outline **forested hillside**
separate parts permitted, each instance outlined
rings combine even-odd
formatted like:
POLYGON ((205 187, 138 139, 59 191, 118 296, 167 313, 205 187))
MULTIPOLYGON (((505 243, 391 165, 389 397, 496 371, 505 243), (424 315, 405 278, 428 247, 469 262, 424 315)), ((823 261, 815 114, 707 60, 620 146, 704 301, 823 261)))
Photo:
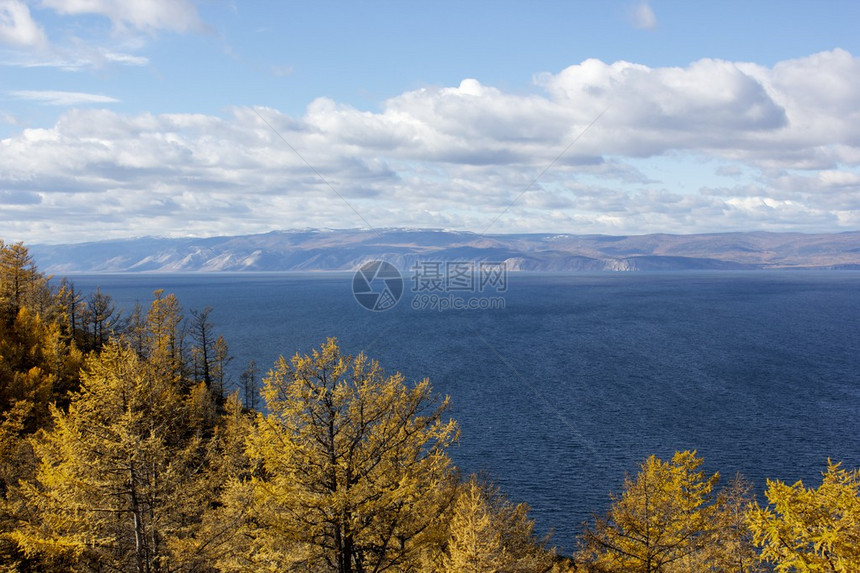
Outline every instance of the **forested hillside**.
POLYGON ((298 571, 557 572, 815 571, 860 572, 860 472, 828 462, 819 488, 768 481, 765 504, 740 476, 726 482, 701 470, 703 460, 693 452, 679 452, 668 462, 651 456, 610 500, 609 511, 584 526, 574 554, 563 556, 536 535, 525 504, 512 503, 485 477, 461 475, 447 452, 460 433, 446 397, 436 395, 427 379, 411 383, 365 355, 347 356, 332 337, 309 355, 279 359, 261 382, 250 364, 236 393, 225 387, 224 368, 231 358, 225 338, 214 332, 207 309, 184 312, 177 297, 157 290, 150 306, 120 317, 107 293, 80 294, 69 281, 52 280, 40 273, 26 246, 0 245, 0 571, 298 571), (258 381, 264 404, 256 411, 258 381))

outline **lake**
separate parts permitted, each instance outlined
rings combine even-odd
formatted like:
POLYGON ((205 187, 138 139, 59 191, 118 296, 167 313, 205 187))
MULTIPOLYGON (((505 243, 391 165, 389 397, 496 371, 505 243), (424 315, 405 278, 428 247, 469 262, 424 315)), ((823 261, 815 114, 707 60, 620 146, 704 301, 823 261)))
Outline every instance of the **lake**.
POLYGON ((348 353, 366 352, 390 372, 400 371, 413 380, 429 377, 436 391, 451 396, 453 416, 459 421, 463 437, 450 453, 464 473, 486 471, 511 499, 530 503, 539 533, 555 530, 554 543, 569 551, 582 522, 607 507, 609 492, 619 490, 625 474, 651 453, 668 459, 675 450, 697 449, 709 471, 719 471, 727 479, 740 472, 753 482, 761 499, 766 477, 818 485, 828 457, 856 468, 860 460, 860 272, 783 271, 613 274, 510 274, 504 292, 495 293, 505 307, 480 310, 414 310, 414 295, 407 289, 397 306, 381 313, 366 310, 354 299, 352 273, 260 274, 160 274, 82 275, 69 277, 85 292, 99 287, 125 309, 139 301, 146 306, 157 287, 176 294, 185 310, 214 307, 210 319, 231 345, 233 380, 251 359, 265 372, 279 355, 304 354, 334 335, 348 353))

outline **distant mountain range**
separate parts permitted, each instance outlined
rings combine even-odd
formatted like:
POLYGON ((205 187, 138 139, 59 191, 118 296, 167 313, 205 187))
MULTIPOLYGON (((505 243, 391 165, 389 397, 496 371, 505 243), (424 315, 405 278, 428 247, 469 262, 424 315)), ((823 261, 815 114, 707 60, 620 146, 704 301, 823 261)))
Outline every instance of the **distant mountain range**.
POLYGON ((370 260, 385 260, 402 269, 408 269, 417 261, 472 261, 505 262, 509 270, 532 271, 604 271, 806 269, 860 269, 860 231, 829 234, 775 233, 763 232, 682 235, 660 234, 629 236, 546 234, 481 235, 468 232, 415 229, 383 229, 379 230, 315 230, 281 231, 255 235, 203 238, 144 238, 55 245, 34 245, 29 248, 41 270, 51 273, 148 272, 284 271, 351 270, 370 260))

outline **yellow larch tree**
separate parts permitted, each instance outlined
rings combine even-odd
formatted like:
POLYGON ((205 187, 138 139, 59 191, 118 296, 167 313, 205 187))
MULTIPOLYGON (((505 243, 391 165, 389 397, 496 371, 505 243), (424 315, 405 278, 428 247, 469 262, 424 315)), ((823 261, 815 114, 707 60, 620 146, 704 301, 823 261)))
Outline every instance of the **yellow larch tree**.
MULTIPOLYGON (((233 394, 225 400, 223 410, 209 445, 209 474, 210 494, 198 528, 194 536, 175 540, 171 547, 177 554, 198 556, 194 565, 204 565, 218 571, 265 571, 265 567, 247 566, 253 562, 246 557, 254 554, 255 549, 250 531, 254 530, 254 525, 248 521, 252 498, 249 479, 251 467, 246 454, 246 442, 252 431, 254 416, 243 409, 237 394, 233 394)), ((194 389, 198 398, 210 398, 210 411, 214 413, 215 403, 211 402, 212 394, 202 381, 194 389)))
POLYGON ((855 573, 860 570, 860 469, 848 470, 841 468, 841 464, 829 462, 821 484, 817 489, 808 488, 800 481, 791 486, 777 480, 768 480, 766 494, 769 504, 764 509, 757 504, 750 507, 747 517, 749 527, 762 551, 762 559, 772 564, 778 572, 798 571, 804 573, 822 572, 855 573))
POLYGON ((47 277, 38 271, 26 247, 19 243, 7 245, 0 239, 0 417, 19 401, 27 401, 33 406, 23 431, 33 431, 49 421, 47 406, 52 401, 62 401, 67 391, 76 387, 82 355, 73 344, 64 318, 65 312, 60 296, 50 288, 47 277))
POLYGON ((248 441, 248 455, 256 469, 252 481, 236 483, 231 494, 235 503, 252 498, 245 540, 250 538, 244 564, 233 562, 238 569, 330 571, 345 573, 372 571, 414 571, 438 538, 444 515, 453 498, 457 482, 446 449, 457 436, 457 424, 444 418, 449 400, 436 400, 427 379, 408 386, 401 374, 387 375, 378 364, 364 355, 350 356, 343 354, 334 339, 329 339, 321 348, 306 356, 296 355, 290 362, 282 357, 263 382, 268 414, 259 414, 253 434, 248 441))
POLYGON ((755 502, 751 484, 740 475, 736 475, 730 483, 718 493, 709 512, 710 518, 706 525, 706 530, 701 532, 702 540, 697 551, 691 553, 674 563, 668 570, 683 572, 710 573, 759 573, 767 570, 762 564, 756 547, 753 541, 753 535, 746 524, 746 514, 750 505, 755 502))
POLYGON ((122 344, 112 342, 86 362, 80 391, 73 396, 67 412, 53 409, 54 427, 34 439, 34 447, 40 461, 34 482, 27 485, 23 493, 33 508, 32 519, 11 535, 28 556, 38 555, 62 569, 85 571, 115 570, 148 573, 189 569, 206 559, 200 552, 189 550, 187 540, 194 537, 214 486, 208 470, 206 446, 191 422, 201 418, 199 397, 181 395, 174 380, 160 376, 159 370, 122 344))
POLYGON ((160 375, 172 378, 174 380, 181 380, 187 370, 183 354, 184 342, 184 334, 181 328, 183 317, 179 301, 173 293, 165 295, 163 289, 154 291, 154 299, 151 304, 146 319, 145 348, 143 353, 161 370, 160 375))
POLYGON ((487 498, 477 481, 473 479, 464 484, 455 504, 450 526, 450 537, 444 561, 444 573, 482 573, 499 571, 507 559, 502 543, 501 532, 493 521, 487 498))
POLYGON ((26 513, 21 500, 18 482, 33 478, 36 464, 28 438, 51 423, 49 404, 66 404, 68 392, 77 388, 83 356, 74 343, 61 296, 50 287, 47 277, 38 271, 27 248, 20 243, 8 245, 0 241, 0 567, 31 567, 9 536, 17 529, 19 520, 26 513))
POLYGON ((700 550, 708 538, 713 510, 710 506, 713 489, 719 478, 718 473, 708 477, 699 469, 703 461, 695 452, 685 451, 676 453, 668 463, 652 455, 642 463, 635 479, 628 476, 624 483, 624 490, 620 496, 613 496, 613 503, 607 515, 596 519, 595 525, 584 532, 582 546, 576 558, 587 570, 605 572, 651 573, 661 571, 674 571, 673 567, 700 550))
POLYGON ((563 563, 552 550, 534 536, 534 522, 528 518, 528 507, 524 504, 515 504, 506 499, 497 488, 473 476, 461 485, 453 508, 447 544, 443 557, 441 570, 446 573, 537 573, 563 570, 563 563))
POLYGON ((39 272, 28 249, 21 243, 6 244, 0 239, 0 317, 5 317, 7 321, 14 319, 20 309, 26 306, 41 312, 41 306, 51 298, 41 296, 46 292, 47 278, 39 272))

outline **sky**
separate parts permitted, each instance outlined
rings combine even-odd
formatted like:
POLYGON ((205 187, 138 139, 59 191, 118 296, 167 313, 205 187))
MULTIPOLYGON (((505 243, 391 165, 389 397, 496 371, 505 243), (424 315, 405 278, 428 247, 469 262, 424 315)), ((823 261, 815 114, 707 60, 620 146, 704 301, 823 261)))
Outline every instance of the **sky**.
POLYGON ((492 233, 642 234, 747 231, 838 232, 860 228, 860 1, 538 1, 330 2, 191 0, 0 0, 0 240, 36 244, 152 236, 199 237, 309 228, 432 228, 492 233))

